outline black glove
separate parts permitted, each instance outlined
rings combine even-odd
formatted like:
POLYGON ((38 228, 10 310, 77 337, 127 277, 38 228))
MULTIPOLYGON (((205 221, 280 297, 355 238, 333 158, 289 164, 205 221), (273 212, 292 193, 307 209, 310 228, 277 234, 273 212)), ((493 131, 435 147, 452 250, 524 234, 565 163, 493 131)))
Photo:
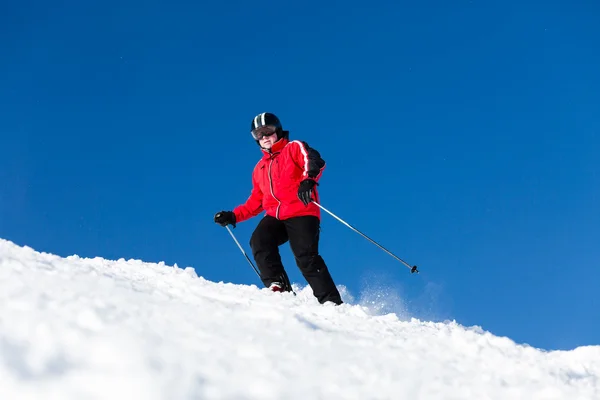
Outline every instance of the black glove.
POLYGON ((224 227, 230 224, 235 228, 236 226, 236 219, 235 214, 231 211, 222 211, 217 213, 216 213, 214 217, 214 222, 221 225, 223 227, 224 227))
POLYGON ((312 196, 314 186, 317 185, 316 181, 309 179, 305 179, 300 183, 298 191, 298 198, 307 206, 312 200, 311 196, 312 196))

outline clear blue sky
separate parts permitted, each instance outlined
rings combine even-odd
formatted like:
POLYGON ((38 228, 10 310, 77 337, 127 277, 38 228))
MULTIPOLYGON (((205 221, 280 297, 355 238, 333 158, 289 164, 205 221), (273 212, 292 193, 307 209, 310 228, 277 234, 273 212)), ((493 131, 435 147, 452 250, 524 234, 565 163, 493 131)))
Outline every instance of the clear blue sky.
MULTIPOLYGON (((345 285, 356 295, 374 288, 406 299, 409 309, 422 318, 452 319, 549 350, 600 343, 600 50, 600 7, 596 1, 453 1, 286 2, 68 1, 54 3, 39 1, 3 2, 0 13, 0 237, 58 255, 135 259, 194 267, 206 279, 247 284, 260 283, 225 230, 212 222, 214 212, 241 204, 249 195, 252 169, 261 154, 248 131, 251 118, 263 111, 277 113, 293 138, 304 140, 319 151, 328 164, 320 185, 322 204, 423 271, 411 276, 408 269, 332 218, 323 215, 321 251, 337 283, 345 285)), ((236 233, 245 247, 259 217, 239 225, 236 233)), ((286 245, 282 252, 293 282, 303 282, 286 245)))

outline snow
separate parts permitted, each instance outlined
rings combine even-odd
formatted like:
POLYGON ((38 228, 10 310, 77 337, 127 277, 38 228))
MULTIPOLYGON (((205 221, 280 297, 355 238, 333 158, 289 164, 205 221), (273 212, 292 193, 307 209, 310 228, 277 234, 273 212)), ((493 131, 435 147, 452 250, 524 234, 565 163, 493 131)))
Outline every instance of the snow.
POLYGON ((508 338, 496 336, 477 327, 464 327, 454 322, 436 323, 389 314, 378 315, 376 308, 356 304, 318 305, 309 288, 296 286, 299 295, 273 293, 251 286, 211 282, 197 276, 193 269, 131 260, 84 259, 77 256, 62 258, 0 239, 0 399, 377 399, 600 399, 600 346, 586 346, 567 351, 547 351, 515 343, 508 338))

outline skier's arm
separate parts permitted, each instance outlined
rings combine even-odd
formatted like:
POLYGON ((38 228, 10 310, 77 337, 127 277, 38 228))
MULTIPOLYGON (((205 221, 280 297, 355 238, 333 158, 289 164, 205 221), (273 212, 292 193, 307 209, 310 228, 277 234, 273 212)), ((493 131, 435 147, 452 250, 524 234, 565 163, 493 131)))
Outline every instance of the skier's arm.
POLYGON ((292 141, 292 155, 295 162, 303 171, 303 179, 310 179, 316 182, 319 180, 325 167, 325 162, 318 151, 308 146, 307 142, 297 141, 292 141))
POLYGON ((263 194, 260 188, 255 179, 253 173, 253 187, 250 196, 244 204, 240 205, 233 210, 236 218, 236 222, 238 223, 251 218, 259 214, 263 209, 262 204, 263 194))

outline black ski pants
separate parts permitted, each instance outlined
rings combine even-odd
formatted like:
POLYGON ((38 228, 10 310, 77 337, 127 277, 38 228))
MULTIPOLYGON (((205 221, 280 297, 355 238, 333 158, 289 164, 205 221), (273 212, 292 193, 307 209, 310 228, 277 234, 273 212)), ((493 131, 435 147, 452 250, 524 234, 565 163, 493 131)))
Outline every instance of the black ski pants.
POLYGON ((282 275, 285 273, 278 247, 289 241, 296 263, 307 282, 313 290, 314 295, 320 303, 331 301, 337 304, 343 303, 340 294, 336 287, 323 258, 319 254, 318 249, 320 226, 320 220, 314 216, 303 216, 280 220, 267 215, 260 221, 252 235, 250 244, 254 258, 260 271, 262 281, 268 288, 272 282, 282 282, 282 275))

